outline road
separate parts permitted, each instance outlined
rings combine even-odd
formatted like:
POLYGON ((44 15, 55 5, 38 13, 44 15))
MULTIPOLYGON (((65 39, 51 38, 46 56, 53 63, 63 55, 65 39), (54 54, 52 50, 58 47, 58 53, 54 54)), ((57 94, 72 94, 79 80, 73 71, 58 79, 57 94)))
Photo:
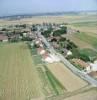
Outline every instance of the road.
POLYGON ((54 49, 46 39, 42 34, 41 36, 41 34, 38 30, 37 33, 38 37, 40 37, 41 38, 43 43, 46 45, 50 52, 56 54, 60 59, 66 66, 68 68, 75 74, 86 81, 90 84, 95 87, 97 87, 97 80, 96 80, 92 77, 84 73, 78 69, 73 65, 66 59, 65 58, 64 56, 56 52, 54 49))

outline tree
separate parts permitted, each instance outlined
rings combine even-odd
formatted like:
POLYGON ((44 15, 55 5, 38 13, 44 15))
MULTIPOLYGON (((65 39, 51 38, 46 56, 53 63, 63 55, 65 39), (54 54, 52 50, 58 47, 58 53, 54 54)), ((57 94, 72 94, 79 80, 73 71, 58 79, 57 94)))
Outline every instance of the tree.
POLYGON ((59 41, 62 42, 66 41, 66 38, 65 37, 61 37, 59 41))
POLYGON ((46 38, 50 37, 52 31, 53 30, 49 29, 43 32, 40 33, 46 37, 46 38))
POLYGON ((85 61, 90 61, 90 59, 87 55, 83 54, 80 54, 80 59, 84 60, 85 61))

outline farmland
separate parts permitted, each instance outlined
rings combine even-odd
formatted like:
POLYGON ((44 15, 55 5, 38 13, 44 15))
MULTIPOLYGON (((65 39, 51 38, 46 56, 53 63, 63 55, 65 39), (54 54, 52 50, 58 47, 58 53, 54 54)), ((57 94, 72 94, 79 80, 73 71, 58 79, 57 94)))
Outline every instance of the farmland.
POLYGON ((96 48, 97 37, 96 39, 97 35, 97 21, 96 20, 94 21, 87 21, 85 20, 82 22, 78 21, 80 22, 71 23, 71 26, 69 27, 73 27, 72 28, 80 31, 80 34, 71 34, 73 35, 69 36, 70 40, 71 38, 74 42, 77 41, 76 44, 78 41, 79 45, 78 43, 79 47, 84 48, 85 46, 83 45, 86 45, 86 48, 93 48, 91 49, 96 48), (86 38, 87 36, 87 40, 86 38))
POLYGON ((41 90, 41 83, 38 76, 37 71, 36 72, 35 66, 32 59, 28 48, 26 44, 24 43, 14 43, 12 44, 0 44, 0 100, 28 100, 32 98, 41 98, 43 96, 41 90))
MULTIPOLYGON (((84 91, 89 85, 88 83, 72 73, 64 64, 60 62, 51 64, 45 63, 41 60, 43 58, 38 54, 37 53, 37 49, 35 48, 29 48, 27 44, 24 42, 20 42, 16 43, 0 43, 0 100, 44 100, 44 98, 52 97, 57 96, 64 95, 64 97, 69 95, 71 96, 72 94, 72 97, 65 99, 67 100, 71 100, 76 99, 80 100, 80 97, 83 97, 83 100, 87 100, 87 96, 89 93, 90 97, 94 96, 94 100, 96 100, 97 96, 95 95, 97 91, 92 91, 81 94, 80 95, 80 90, 84 91)), ((52 23, 67 23, 70 25, 66 25, 80 31, 79 33, 71 34, 67 35, 66 39, 67 38, 68 38, 72 41, 78 46, 79 50, 82 54, 88 55, 92 58, 96 58, 97 56, 97 50, 96 52, 97 46, 97 24, 97 20, 95 15, 86 15, 88 16, 80 15, 68 15, 64 16, 46 16, 27 18, 19 20, 11 20, 13 21, 5 20, 0 20, 0 26, 4 25, 23 24, 42 24, 43 22, 52 23)))
POLYGON ((75 76, 72 72, 71 74, 71 71, 67 69, 64 65, 65 64, 59 63, 55 63, 53 64, 48 64, 48 68, 54 75, 61 83, 66 89, 68 91, 73 91, 81 88, 87 85, 87 83, 79 78, 80 77, 75 76), (76 84, 77 82, 77 86, 76 84))
POLYGON ((64 93, 65 91, 65 87, 62 85, 61 84, 49 70, 45 65, 45 64, 42 63, 41 58, 36 52, 36 49, 31 49, 30 53, 30 50, 27 45, 26 43, 21 42, 19 43, 1 43, 0 46, 0 100, 27 100, 31 99, 40 100, 45 100, 43 99, 47 96, 59 95, 64 93), (32 53, 32 57, 31 55, 31 52, 33 52, 32 53))
POLYGON ((85 33, 79 33, 77 34, 76 32, 75 36, 81 40, 91 45, 92 46, 94 46, 92 47, 96 49, 97 47, 97 38, 93 36, 91 36, 85 33), (87 36, 87 40, 86 38, 87 36))
POLYGON ((63 99, 66 100, 97 100, 97 90, 93 89, 94 90, 87 91, 87 92, 76 95, 72 96, 69 98, 63 99))
POLYGON ((42 24, 43 22, 52 23, 64 23, 62 22, 67 23, 73 23, 77 22, 90 21, 97 21, 97 16, 95 15, 64 15, 62 16, 41 16, 37 17, 36 15, 36 17, 28 18, 24 18, 20 20, 11 20, 13 21, 9 20, 5 20, 1 19, 0 21, 0 25, 5 25, 20 24, 42 24))

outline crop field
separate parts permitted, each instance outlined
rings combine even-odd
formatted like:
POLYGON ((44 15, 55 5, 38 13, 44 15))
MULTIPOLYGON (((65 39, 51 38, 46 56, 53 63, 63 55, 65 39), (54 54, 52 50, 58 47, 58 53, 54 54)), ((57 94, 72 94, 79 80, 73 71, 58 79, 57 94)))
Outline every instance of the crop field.
POLYGON ((29 50, 26 44, 24 43, 13 43, 11 44, 0 44, 0 100, 33 100, 32 98, 34 98, 34 100, 37 100, 38 97, 40 99, 38 100, 42 100, 41 99, 43 96, 41 89, 41 83, 39 78, 32 58, 29 50))
POLYGON ((43 22, 52 23, 64 23, 62 22, 67 23, 73 23, 77 22, 90 21, 95 21, 96 20, 97 22, 97 16, 95 15, 74 15, 76 14, 72 15, 73 14, 69 15, 65 15, 61 16, 63 15, 59 16, 42 16, 29 18, 25 18, 18 20, 5 20, 1 19, 0 21, 0 25, 5 25, 20 24, 42 24, 43 22))
POLYGON ((93 35, 93 34, 95 35, 96 34, 97 35, 97 21, 84 21, 84 22, 77 22, 77 23, 72 23, 71 25, 72 25, 74 28, 79 30, 83 32, 89 33, 90 35, 93 35), (96 33, 94 34, 94 33, 96 33))
POLYGON ((97 100, 97 90, 93 89, 95 90, 91 90, 84 93, 81 93, 77 95, 75 95, 65 99, 63 100, 97 100))
POLYGON ((85 15, 82 20, 81 22, 81 20, 69 23, 71 24, 67 26, 73 28, 71 29, 79 30, 81 34, 72 34, 67 36, 67 38, 68 38, 73 41, 76 45, 78 45, 79 48, 88 48, 92 49, 96 48, 96 43, 97 45, 96 41, 97 43, 97 37, 96 39, 97 35, 97 19, 96 21, 97 17, 97 16, 88 16, 86 21, 86 19, 85 15), (94 17, 94 21, 93 19, 94 17), (87 40, 86 38, 87 36, 87 40))
POLYGON ((41 79, 42 87, 43 92, 45 96, 50 96, 64 94, 66 90, 65 88, 55 77, 47 67, 45 63, 43 62, 42 62, 40 54, 39 56, 36 51, 37 51, 36 48, 31 48, 32 53, 33 57, 32 55, 33 59, 33 61, 38 71, 40 79, 41 79))
POLYGON ((74 91, 82 88, 87 85, 87 82, 86 82, 75 75, 67 68, 63 65, 65 64, 59 63, 55 63, 51 64, 48 64, 48 68, 59 81, 66 89, 68 91, 74 91))
POLYGON ((97 37, 91 36, 85 33, 79 33, 77 34, 76 32, 75 36, 81 40, 91 45, 91 47, 92 45, 94 49, 95 48, 96 50, 97 46, 97 37))

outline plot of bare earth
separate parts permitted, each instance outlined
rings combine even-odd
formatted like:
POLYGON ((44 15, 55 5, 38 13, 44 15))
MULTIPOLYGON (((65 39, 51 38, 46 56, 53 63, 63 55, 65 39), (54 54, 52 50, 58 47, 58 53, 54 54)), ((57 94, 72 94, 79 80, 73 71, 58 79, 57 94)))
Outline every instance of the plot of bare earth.
POLYGON ((93 90, 90 91, 76 95, 69 98, 63 99, 66 100, 97 100, 97 91, 93 90))
POLYGON ((53 74, 60 82, 67 90, 68 91, 73 91, 81 88, 87 85, 87 83, 86 82, 75 75, 67 68, 65 68, 67 67, 63 65, 65 64, 59 63, 52 63, 54 64, 49 64, 47 65, 49 70, 53 73, 53 74))

